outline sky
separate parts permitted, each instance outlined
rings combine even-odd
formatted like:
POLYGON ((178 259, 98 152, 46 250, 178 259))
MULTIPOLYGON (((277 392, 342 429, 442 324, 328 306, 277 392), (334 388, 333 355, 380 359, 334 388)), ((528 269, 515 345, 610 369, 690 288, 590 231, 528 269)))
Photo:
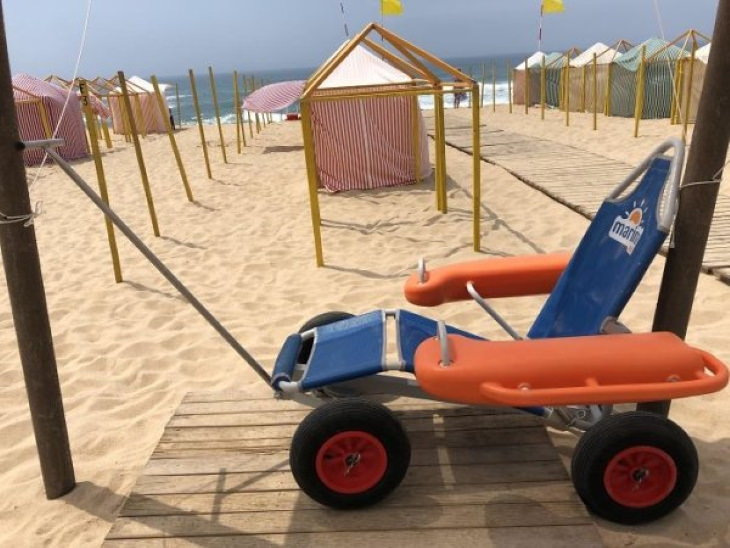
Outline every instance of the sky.
MULTIPOLYGON (((93 0, 86 42, 79 73, 89 77, 123 70, 128 74, 172 76, 186 73, 189 67, 201 72, 213 64, 217 72, 246 71, 319 66, 345 38, 339 0, 93 0)), ((443 57, 464 57, 530 53, 536 51, 540 0, 402 0, 404 15, 384 18, 385 26, 419 46, 443 57)), ((658 5, 664 37, 670 40, 691 27, 708 35, 712 33, 717 0, 564 0, 566 12, 543 17, 543 51, 562 51, 574 46, 583 49, 598 41, 610 44, 623 37, 636 44, 651 36, 662 36, 655 6, 658 5)), ((88 0, 2 0, 12 73, 26 72, 41 77, 51 73, 71 77, 81 41, 88 0)), ((342 0, 351 36, 371 21, 380 21, 379 0, 342 0)))

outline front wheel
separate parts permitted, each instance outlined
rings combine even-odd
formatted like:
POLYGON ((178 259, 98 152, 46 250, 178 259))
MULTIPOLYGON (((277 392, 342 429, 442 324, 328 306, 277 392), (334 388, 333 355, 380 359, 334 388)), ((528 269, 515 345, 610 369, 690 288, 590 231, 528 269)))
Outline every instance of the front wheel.
POLYGON ((340 509, 364 507, 377 503, 388 495, 399 485, 406 473, 410 460, 410 443, 398 419, 385 406, 360 398, 348 398, 327 403, 312 411, 301 423, 293 437, 290 452, 290 466, 295 479, 302 490, 314 500, 324 505, 340 509))
POLYGON ((575 489, 589 510, 600 517, 620 524, 635 524, 653 521, 671 512, 684 502, 694 488, 698 473, 698 457, 693 443, 687 434, 671 420, 652 413, 636 411, 610 416, 598 422, 582 436, 575 448, 571 469, 575 489))

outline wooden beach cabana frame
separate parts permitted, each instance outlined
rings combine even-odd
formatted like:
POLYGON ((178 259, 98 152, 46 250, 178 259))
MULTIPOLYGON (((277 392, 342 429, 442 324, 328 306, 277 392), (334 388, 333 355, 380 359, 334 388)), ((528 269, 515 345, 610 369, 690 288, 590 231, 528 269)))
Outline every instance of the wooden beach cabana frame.
MULTIPOLYGON (((475 251, 480 251, 480 230, 481 182, 479 89, 476 81, 436 56, 412 44, 376 23, 370 23, 351 39, 343 44, 333 55, 310 76, 306 83, 300 99, 303 139, 308 181, 310 209, 317 266, 324 266, 321 231, 321 219, 318 195, 318 179, 311 113, 312 104, 319 101, 337 101, 384 97, 413 97, 416 109, 418 95, 432 95, 434 99, 436 153, 435 158, 435 184, 437 209, 443 213, 447 212, 444 106, 443 97, 445 93, 470 92, 472 112, 473 182, 473 246, 475 251), (319 93, 320 87, 325 80, 357 46, 363 46, 398 70, 411 77, 411 83, 397 84, 337 87, 328 87, 325 94, 319 93), (431 67, 438 69, 453 80, 443 81, 431 67), (373 35, 380 39, 372 40, 373 35)), ((418 124, 414 123, 414 143, 419 130, 418 124)), ((414 178, 418 179, 419 167, 416 161, 414 178)))

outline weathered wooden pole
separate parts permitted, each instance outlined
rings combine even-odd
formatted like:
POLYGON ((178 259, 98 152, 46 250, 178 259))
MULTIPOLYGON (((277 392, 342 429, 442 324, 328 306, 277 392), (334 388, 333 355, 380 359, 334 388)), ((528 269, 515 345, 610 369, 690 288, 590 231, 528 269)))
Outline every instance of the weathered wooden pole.
POLYGON ((529 102, 531 94, 530 93, 530 73, 528 64, 528 60, 526 57, 524 62, 525 72, 524 98, 524 108, 526 116, 529 112, 529 102))
POLYGON ((639 131, 639 125, 643 114, 645 85, 646 61, 646 47, 644 44, 641 51, 641 60, 637 76, 638 80, 636 85, 634 122, 634 138, 638 137, 639 131))
POLYGON ((692 99, 692 86, 693 82, 695 58, 697 49, 697 42, 693 40, 689 65, 687 86, 687 94, 685 99, 683 124, 682 135, 682 139, 685 143, 688 129, 692 99))
MULTIPOLYGON (((50 499, 58 498, 74 488, 75 478, 52 339, 34 227, 21 219, 16 222, 0 223, 0 245, 19 350, 46 496, 50 499)), ((4 25, 2 4, 0 0, 0 118, 4 121, 0 126, 0 205, 3 214, 11 216, 26 216, 32 211, 18 133, 4 25)))
POLYGON ((597 102, 598 98, 597 89, 597 56, 594 51, 592 64, 593 70, 592 80, 593 90, 592 94, 593 108, 593 131, 597 130, 597 102))
POLYGON ((211 90, 213 103, 217 124, 220 142, 222 156, 224 163, 228 163, 226 152, 226 148, 222 126, 220 118, 220 110, 217 95, 216 83, 212 67, 209 65, 208 70, 211 90))
POLYGON ((189 77, 191 85, 191 89, 198 127, 207 175, 209 179, 212 179, 212 175, 205 134, 198 98, 197 91, 193 69, 189 69, 189 77))
POLYGON ((509 61, 507 63, 507 75, 508 97, 508 102, 509 106, 508 107, 510 115, 513 109, 512 104, 512 70, 509 61))
POLYGON ((493 62, 492 67, 492 112, 496 112, 496 66, 493 62))
MULTIPOLYGON (((688 157, 674 230, 674 245, 669 248, 653 324, 653 331, 670 331, 681 337, 685 337, 719 188, 721 176, 730 140, 730 0, 719 0, 712 45, 699 104, 692 142, 688 157)), ((669 402, 655 402, 641 406, 645 408, 658 407, 659 411, 668 412, 669 402)))

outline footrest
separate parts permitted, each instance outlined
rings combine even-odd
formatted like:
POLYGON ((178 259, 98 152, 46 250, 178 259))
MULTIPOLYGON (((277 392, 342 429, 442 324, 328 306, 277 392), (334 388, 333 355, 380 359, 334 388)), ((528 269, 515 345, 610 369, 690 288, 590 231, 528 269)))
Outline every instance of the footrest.
POLYGON ((619 334, 503 342, 480 341, 456 335, 448 335, 449 352, 452 360, 449 366, 440 365, 440 347, 437 339, 428 339, 420 345, 415 354, 415 370, 417 379, 423 390, 441 399, 474 404, 494 404, 519 407, 531 406, 581 404, 611 404, 673 399, 718 391, 728 384, 728 369, 711 354, 691 347, 671 333, 649 333, 645 334, 619 334))

